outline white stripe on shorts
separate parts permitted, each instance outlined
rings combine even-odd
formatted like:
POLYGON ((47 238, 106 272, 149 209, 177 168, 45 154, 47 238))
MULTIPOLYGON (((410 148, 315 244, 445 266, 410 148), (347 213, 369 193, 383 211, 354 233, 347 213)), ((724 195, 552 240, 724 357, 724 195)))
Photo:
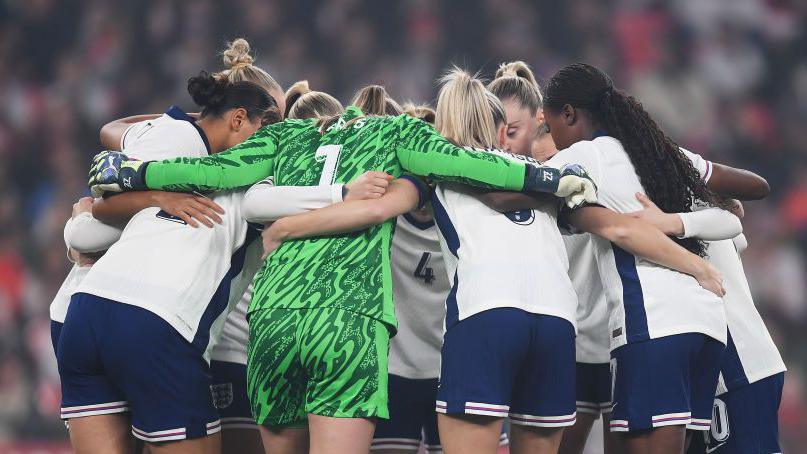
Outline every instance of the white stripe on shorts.
POLYGON ((691 412, 680 412, 678 413, 673 413, 657 415, 652 416, 651 420, 653 427, 659 427, 677 425, 689 425, 691 421, 691 412))
POLYGON ((150 442, 157 442, 177 440, 182 440, 186 438, 186 428, 178 428, 152 432, 146 432, 133 426, 132 427, 132 434, 139 439, 150 442))
POLYGON ((65 419, 96 415, 111 414, 129 411, 129 404, 125 401, 116 401, 118 402, 113 402, 80 406, 62 407, 60 411, 60 418, 65 419))
POLYGON ((540 427, 565 427, 574 425, 576 421, 576 412, 568 415, 554 416, 541 416, 510 413, 509 416, 512 424, 521 425, 540 427))

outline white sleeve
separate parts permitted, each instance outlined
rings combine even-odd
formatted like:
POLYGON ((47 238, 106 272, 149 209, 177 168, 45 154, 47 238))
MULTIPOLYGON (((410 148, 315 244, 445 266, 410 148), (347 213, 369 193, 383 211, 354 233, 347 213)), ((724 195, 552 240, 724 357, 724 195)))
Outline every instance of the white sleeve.
POLYGON ((693 237, 708 241, 713 241, 729 239, 733 238, 742 233, 743 228, 740 219, 736 216, 728 211, 718 208, 708 208, 698 211, 678 214, 683 224, 684 232, 681 238, 691 238, 693 237))
POLYGON ((733 242, 738 253, 739 254, 740 254, 747 248, 748 244, 747 238, 746 238, 744 234, 740 234, 733 238, 733 242))
POLYGON ((588 141, 582 141, 576 143, 569 147, 560 151, 550 159, 544 162, 544 165, 560 168, 568 164, 577 164, 583 167, 595 183, 600 186, 602 182, 601 174, 599 153, 595 145, 588 141))
POLYGON ((120 237, 123 230, 119 228, 105 224, 92 217, 91 213, 85 212, 67 221, 65 228, 65 240, 69 248, 71 248, 81 253, 89 253, 103 251, 107 249, 115 243, 120 237))
POLYGON ((712 174, 713 165, 712 162, 705 159, 700 155, 692 152, 683 148, 679 148, 682 153, 686 156, 692 161, 693 165, 699 173, 704 182, 708 182, 712 174))
POLYGON ((271 177, 254 185, 246 192, 242 205, 242 215, 247 221, 261 223, 273 221, 288 216, 298 214, 328 206, 342 201, 342 191, 343 185, 297 186, 274 186, 271 177))

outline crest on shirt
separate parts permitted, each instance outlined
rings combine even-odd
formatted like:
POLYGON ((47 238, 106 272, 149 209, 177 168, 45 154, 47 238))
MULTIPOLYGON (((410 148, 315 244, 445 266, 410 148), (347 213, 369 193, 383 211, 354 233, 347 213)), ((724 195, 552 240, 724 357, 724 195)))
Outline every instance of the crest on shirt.
POLYGON ((223 409, 229 407, 233 402, 233 388, 232 383, 222 383, 220 384, 215 384, 211 385, 211 390, 214 406, 218 409, 223 409))
POLYGON ((533 223, 535 219, 535 214, 533 210, 524 209, 526 210, 511 211, 503 213, 508 219, 517 224, 522 225, 529 225, 533 223))

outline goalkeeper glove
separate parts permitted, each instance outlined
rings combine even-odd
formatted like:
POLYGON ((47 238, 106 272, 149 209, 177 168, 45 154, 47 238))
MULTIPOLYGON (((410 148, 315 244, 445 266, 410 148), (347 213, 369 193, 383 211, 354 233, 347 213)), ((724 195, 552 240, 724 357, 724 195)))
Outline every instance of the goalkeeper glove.
POLYGON ((148 189, 145 183, 145 171, 149 162, 130 160, 124 153, 112 151, 105 151, 96 155, 93 159, 93 164, 89 173, 88 185, 94 197, 100 197, 106 192, 140 191, 148 189))
POLYGON ((593 203, 597 201, 596 194, 597 190, 596 185, 582 166, 575 164, 566 165, 559 169, 547 166, 536 166, 527 164, 524 187, 524 192, 540 192, 551 193, 558 197, 565 199, 566 204, 571 208, 576 208, 586 202, 593 203))

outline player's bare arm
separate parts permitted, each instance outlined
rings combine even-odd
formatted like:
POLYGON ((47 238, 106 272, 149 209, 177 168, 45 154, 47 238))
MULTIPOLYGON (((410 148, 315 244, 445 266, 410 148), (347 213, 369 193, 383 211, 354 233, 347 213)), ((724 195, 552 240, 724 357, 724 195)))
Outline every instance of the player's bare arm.
POLYGON ((580 208, 570 215, 570 220, 576 228, 603 237, 629 252, 661 265, 695 277, 702 287, 722 297, 725 293, 722 283, 722 276, 716 269, 701 258, 681 247, 649 223, 605 208, 592 206, 580 208))

